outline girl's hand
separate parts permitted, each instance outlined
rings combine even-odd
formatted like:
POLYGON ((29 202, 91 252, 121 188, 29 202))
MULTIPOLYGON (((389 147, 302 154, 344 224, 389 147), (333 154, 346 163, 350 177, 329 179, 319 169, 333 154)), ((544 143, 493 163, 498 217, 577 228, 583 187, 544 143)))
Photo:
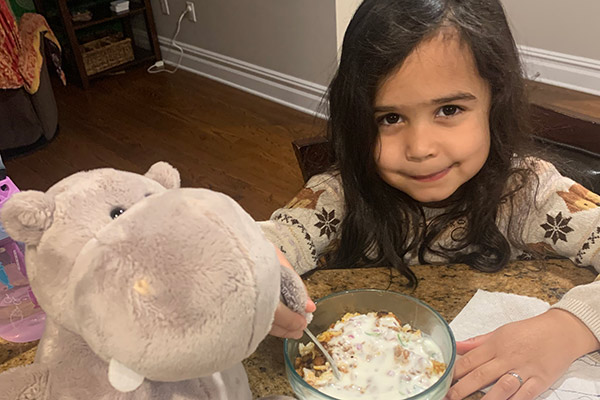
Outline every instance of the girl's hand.
POLYGON ((491 390, 481 400, 532 400, 550 387, 568 368, 577 358, 592 351, 600 349, 600 344, 593 334, 577 317, 566 311, 559 309, 551 309, 539 316, 505 325, 490 333, 457 343, 457 353, 464 356, 457 361, 453 378, 459 380, 450 389, 445 398, 452 400, 461 399, 493 383, 491 390), (517 378, 508 372, 514 372, 522 378, 523 384, 517 378))
MULTIPOLYGON (((275 337, 299 339, 302 337, 304 328, 307 326, 307 320, 301 315, 292 311, 282 303, 280 301, 275 312, 274 321, 271 329, 269 333, 275 337)), ((275 247, 280 264, 294 271, 294 269, 281 251, 276 247, 275 247)), ((316 310, 316 306, 309 296, 305 309, 308 314, 316 310)))

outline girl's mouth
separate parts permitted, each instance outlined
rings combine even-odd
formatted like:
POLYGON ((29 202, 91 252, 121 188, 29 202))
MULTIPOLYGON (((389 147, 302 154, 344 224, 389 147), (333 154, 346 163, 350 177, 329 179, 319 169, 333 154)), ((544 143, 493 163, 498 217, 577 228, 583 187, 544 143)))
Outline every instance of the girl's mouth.
POLYGON ((428 175, 411 176, 412 179, 422 182, 430 182, 438 180, 442 178, 447 175, 450 171, 452 167, 453 166, 451 166, 447 168, 438 172, 428 175))

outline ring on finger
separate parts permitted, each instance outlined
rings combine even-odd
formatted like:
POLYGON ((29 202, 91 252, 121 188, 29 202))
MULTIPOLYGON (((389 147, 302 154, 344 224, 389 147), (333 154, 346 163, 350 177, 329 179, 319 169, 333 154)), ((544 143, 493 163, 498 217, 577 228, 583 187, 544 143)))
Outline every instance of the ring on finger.
POLYGON ((521 376, 517 373, 513 371, 510 371, 505 374, 510 375, 518 379, 519 383, 519 387, 521 387, 523 385, 524 381, 521 376))

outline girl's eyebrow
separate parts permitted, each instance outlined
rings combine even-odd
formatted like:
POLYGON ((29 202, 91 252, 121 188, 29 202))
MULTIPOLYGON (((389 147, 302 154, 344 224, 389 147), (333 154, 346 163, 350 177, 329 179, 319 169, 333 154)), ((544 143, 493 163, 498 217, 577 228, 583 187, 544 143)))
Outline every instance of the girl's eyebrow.
POLYGON ((463 101, 467 100, 468 101, 477 100, 476 96, 470 93, 464 92, 458 92, 460 93, 453 94, 445 97, 434 99, 429 103, 433 104, 437 104, 450 103, 456 101, 463 101))
MULTIPOLYGON (((453 94, 439 98, 433 99, 427 104, 435 105, 451 103, 457 101, 472 101, 477 100, 477 97, 470 93, 466 92, 460 92, 453 94)), ((386 112, 393 111, 397 110, 397 107, 391 106, 377 106, 373 108, 375 112, 386 112)))

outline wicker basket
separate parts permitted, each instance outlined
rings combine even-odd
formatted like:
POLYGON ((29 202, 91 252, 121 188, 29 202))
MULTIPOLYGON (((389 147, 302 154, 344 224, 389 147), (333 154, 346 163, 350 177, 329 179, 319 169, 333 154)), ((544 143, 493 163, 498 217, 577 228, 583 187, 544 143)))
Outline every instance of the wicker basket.
POLYGON ((82 55, 87 75, 93 75, 111 68, 125 63, 134 60, 134 54, 130 38, 123 38, 115 35, 105 37, 82 44, 82 55))

